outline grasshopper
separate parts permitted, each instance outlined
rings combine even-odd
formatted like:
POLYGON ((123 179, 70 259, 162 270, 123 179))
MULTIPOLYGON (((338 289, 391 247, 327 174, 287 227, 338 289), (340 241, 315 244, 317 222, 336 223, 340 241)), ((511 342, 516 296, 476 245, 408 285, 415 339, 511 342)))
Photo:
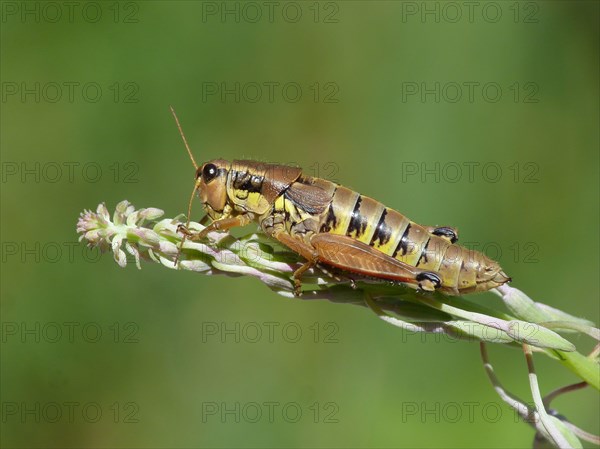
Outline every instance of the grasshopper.
POLYGON ((226 230, 256 222, 264 233, 303 257, 307 261, 294 272, 295 295, 301 295, 301 276, 309 269, 316 266, 354 276, 397 282, 429 292, 437 290, 450 295, 487 291, 511 280, 497 263, 480 252, 457 245, 458 233, 456 229, 444 226, 422 226, 410 220, 402 214, 369 197, 328 180, 304 175, 299 167, 246 160, 229 161, 217 159, 198 165, 193 156, 174 110, 171 108, 180 134, 195 169, 195 182, 188 206, 188 223, 177 228, 183 235, 181 247, 185 239, 202 240, 213 230, 226 230), (200 232, 193 232, 188 229, 193 199, 196 191, 212 223, 200 232))

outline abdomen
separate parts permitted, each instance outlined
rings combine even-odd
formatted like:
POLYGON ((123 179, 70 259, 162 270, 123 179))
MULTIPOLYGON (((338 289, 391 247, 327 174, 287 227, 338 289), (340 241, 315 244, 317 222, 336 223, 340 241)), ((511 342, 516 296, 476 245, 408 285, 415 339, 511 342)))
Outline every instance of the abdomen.
POLYGON ((333 196, 328 209, 321 214, 318 231, 348 236, 369 245, 385 254, 412 266, 428 271, 435 271, 442 279, 442 291, 451 294, 485 291, 503 284, 510 279, 502 271, 498 263, 488 258, 482 253, 453 244, 448 240, 430 233, 423 227, 410 220, 402 214, 392 209, 385 207, 382 203, 344 187, 320 180, 332 184, 333 196))

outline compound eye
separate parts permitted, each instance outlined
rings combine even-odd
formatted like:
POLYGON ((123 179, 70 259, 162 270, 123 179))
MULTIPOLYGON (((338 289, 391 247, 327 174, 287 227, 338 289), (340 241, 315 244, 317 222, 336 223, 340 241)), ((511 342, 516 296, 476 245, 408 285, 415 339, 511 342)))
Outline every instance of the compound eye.
POLYGON ((206 183, 210 182, 212 180, 217 176, 217 171, 218 173, 217 167, 213 164, 207 164, 203 167, 202 172, 202 177, 206 183))

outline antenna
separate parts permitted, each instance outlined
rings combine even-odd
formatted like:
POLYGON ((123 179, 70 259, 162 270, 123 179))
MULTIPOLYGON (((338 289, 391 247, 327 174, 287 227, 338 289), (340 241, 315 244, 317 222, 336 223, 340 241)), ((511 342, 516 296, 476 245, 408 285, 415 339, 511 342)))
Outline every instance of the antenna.
MULTIPOLYGON (((188 207, 187 219, 182 239, 179 246, 177 255, 174 261, 174 265, 177 266, 182 249, 185 242, 188 236, 189 230, 189 226, 191 218, 191 210, 195 193, 199 186, 197 180, 189 200, 188 207)), ((169 106, 172 114, 175 120, 176 124, 185 146, 191 160, 196 170, 198 169, 198 165, 195 160, 189 146, 177 116, 173 107, 169 106)), ((178 225, 178 232, 179 230, 181 225, 178 225)))
POLYGON ((169 106, 176 123, 178 129, 183 141, 190 158, 193 164, 195 169, 198 169, 198 164, 197 164, 191 151, 179 121, 174 109, 172 106, 169 106))
MULTIPOLYGON (((198 188, 198 183, 196 183, 190 197, 188 205, 187 222, 186 220, 185 230, 181 241, 179 246, 177 255, 174 261, 174 265, 177 266, 180 255, 184 244, 188 236, 191 213, 191 210, 195 193, 198 188)), ((177 227, 179 231, 179 229, 180 225, 177 227)))

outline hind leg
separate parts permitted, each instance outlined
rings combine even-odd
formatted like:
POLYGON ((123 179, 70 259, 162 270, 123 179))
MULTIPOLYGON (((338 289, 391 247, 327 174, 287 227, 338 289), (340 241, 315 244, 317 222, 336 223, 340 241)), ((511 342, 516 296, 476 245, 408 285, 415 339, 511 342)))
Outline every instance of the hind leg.
POLYGON ((319 258, 318 253, 313 247, 299 240, 295 239, 289 235, 283 232, 279 232, 273 236, 280 242, 307 260, 302 266, 295 271, 293 275, 294 283, 294 296, 301 296, 301 288, 302 284, 301 279, 302 275, 308 270, 317 264, 319 258))

